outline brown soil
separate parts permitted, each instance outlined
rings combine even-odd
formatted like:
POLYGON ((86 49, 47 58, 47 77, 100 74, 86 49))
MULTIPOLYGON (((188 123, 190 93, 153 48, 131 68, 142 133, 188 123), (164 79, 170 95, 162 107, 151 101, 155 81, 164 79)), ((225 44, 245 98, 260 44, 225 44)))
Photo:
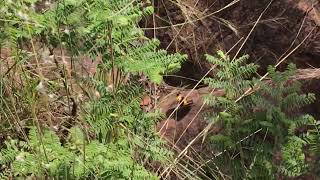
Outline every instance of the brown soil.
MULTIPOLYGON (((205 88, 202 88, 194 90, 180 90, 179 93, 188 100, 192 104, 188 105, 181 105, 177 111, 173 112, 179 104, 176 100, 177 91, 168 91, 171 93, 163 96, 158 105, 158 107, 163 113, 167 115, 167 119, 162 121, 157 124, 157 128, 160 132, 160 134, 173 144, 178 145, 178 147, 183 147, 189 143, 192 140, 204 129, 207 124, 204 120, 202 113, 207 112, 210 108, 207 106, 203 106, 202 96, 210 93, 213 89, 205 88)), ((212 92, 213 95, 217 96, 221 96, 225 93, 222 90, 212 92)), ((215 127, 211 130, 215 133, 219 132, 219 127, 215 127)))
MULTIPOLYGON (((155 23, 151 19, 146 21, 146 26, 150 28, 155 27, 155 30, 147 30, 147 34, 151 37, 158 37, 161 41, 162 47, 173 52, 181 52, 189 55, 189 63, 193 63, 194 67, 187 66, 182 68, 185 74, 191 74, 190 70, 195 72, 195 78, 205 71, 206 65, 203 54, 208 53, 212 54, 219 50, 229 51, 239 41, 240 42, 231 53, 232 56, 237 51, 243 41, 240 41, 248 35, 254 24, 269 2, 269 0, 255 1, 256 0, 241 1, 227 8, 224 8, 233 1, 230 0, 226 1, 193 0, 159 1, 155 3, 156 10, 155 23)), ((282 1, 274 1, 265 13, 242 49, 241 54, 250 54, 252 62, 259 63, 263 72, 266 65, 274 65, 277 61, 288 49, 296 46, 305 38, 310 31, 313 31, 302 47, 289 57, 294 61, 298 61, 300 66, 309 66, 308 63, 318 67, 320 64, 316 62, 320 55, 320 3, 312 3, 307 0, 300 1, 284 0, 282 1)))
MULTIPOLYGON (((153 22, 152 18, 146 20, 144 26, 151 29, 146 30, 148 36, 160 39, 162 47, 172 52, 179 52, 188 54, 189 60, 176 75, 196 79, 200 79, 208 69, 209 65, 204 61, 204 53, 214 54, 218 49, 227 52, 231 50, 230 54, 233 55, 236 53, 254 25, 254 24, 269 2, 269 0, 258 1, 252 0, 238 2, 230 6, 231 0, 225 1, 217 1, 201 0, 195 1, 191 0, 161 1, 159 0, 155 2, 156 14, 153 22), (229 4, 229 8, 224 8, 229 4)), ((285 67, 288 62, 295 62, 301 67, 319 67, 320 65, 317 60, 320 58, 320 25, 319 21, 320 13, 320 3, 315 2, 314 4, 306 0, 300 1, 284 0, 282 1, 274 1, 264 14, 240 52, 240 54, 250 54, 251 61, 261 65, 260 72, 264 73, 268 65, 274 65, 283 57, 300 43, 311 31, 311 34, 300 48, 292 54, 280 68, 285 67)), ((166 82, 172 85, 185 85, 185 81, 181 78, 175 78, 169 77, 166 82)))

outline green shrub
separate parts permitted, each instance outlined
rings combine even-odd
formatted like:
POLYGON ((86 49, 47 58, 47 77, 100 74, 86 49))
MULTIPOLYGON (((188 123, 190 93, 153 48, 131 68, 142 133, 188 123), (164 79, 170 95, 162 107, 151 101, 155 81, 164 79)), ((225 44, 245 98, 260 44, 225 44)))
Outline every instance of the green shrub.
POLYGON ((232 179, 276 179, 277 174, 282 174, 291 177, 295 177, 304 174, 309 167, 305 163, 305 158, 303 150, 306 144, 305 137, 306 133, 297 133, 300 127, 316 122, 312 117, 299 112, 301 108, 312 103, 315 99, 314 94, 300 94, 300 83, 296 82, 290 81, 290 77, 294 74, 296 69, 294 65, 290 64, 285 72, 280 72, 270 66, 268 69, 268 81, 260 81, 254 77, 258 66, 251 64, 244 64, 249 56, 245 56, 232 60, 221 52, 216 56, 207 56, 208 60, 217 65, 219 70, 215 78, 207 78, 206 81, 210 87, 222 89, 227 93, 224 97, 213 97, 209 96, 205 98, 205 102, 215 107, 215 112, 211 113, 212 122, 220 123, 223 127, 222 132, 217 135, 210 137, 212 147, 221 153, 213 161, 212 167, 216 168, 215 163, 224 174, 232 175, 232 179), (280 153, 282 159, 276 156, 280 153))

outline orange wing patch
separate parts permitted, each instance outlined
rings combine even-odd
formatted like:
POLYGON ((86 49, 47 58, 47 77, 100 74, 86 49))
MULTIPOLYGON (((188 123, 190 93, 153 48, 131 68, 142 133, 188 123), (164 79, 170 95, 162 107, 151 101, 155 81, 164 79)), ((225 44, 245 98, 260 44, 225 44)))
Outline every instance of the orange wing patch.
POLYGON ((185 106, 193 104, 193 101, 191 100, 187 100, 187 98, 186 98, 179 93, 178 92, 176 99, 179 104, 182 103, 182 106, 185 106))

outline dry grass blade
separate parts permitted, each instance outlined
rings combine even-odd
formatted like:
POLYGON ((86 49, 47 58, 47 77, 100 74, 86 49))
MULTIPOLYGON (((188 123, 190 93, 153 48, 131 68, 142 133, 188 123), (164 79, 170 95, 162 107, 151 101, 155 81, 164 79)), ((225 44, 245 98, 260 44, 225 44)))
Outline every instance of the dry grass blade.
MULTIPOLYGON (((182 26, 187 24, 191 24, 198 21, 205 19, 214 15, 230 7, 231 7, 241 1, 239 0, 235 0, 231 2, 227 5, 220 9, 216 11, 201 17, 191 21, 189 21, 182 23, 175 24, 168 26, 164 26, 158 27, 155 29, 165 29, 175 27, 182 26)), ((153 30, 156 28, 152 27, 154 28, 142 28, 140 29, 147 30, 153 30)))

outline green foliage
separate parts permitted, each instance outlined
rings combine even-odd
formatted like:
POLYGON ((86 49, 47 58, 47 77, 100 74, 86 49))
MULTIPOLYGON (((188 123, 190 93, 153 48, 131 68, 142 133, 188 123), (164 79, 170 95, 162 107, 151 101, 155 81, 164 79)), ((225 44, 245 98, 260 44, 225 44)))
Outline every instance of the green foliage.
MULTIPOLYGON (((206 55, 208 61, 216 65, 219 70, 216 74, 216 79, 211 78, 207 78, 205 81, 210 87, 219 89, 222 88, 226 90, 226 98, 232 99, 237 97, 244 93, 247 88, 251 86, 253 82, 250 80, 245 80, 257 71, 258 66, 252 63, 248 64, 244 64, 249 57, 247 56, 243 56, 239 58, 232 61, 229 57, 225 55, 222 51, 218 51, 217 56, 206 55)), ((219 100, 223 102, 223 99, 219 100)))
POLYGON ((88 105, 89 112, 86 117, 86 121, 91 125, 92 129, 95 133, 97 138, 100 142, 109 144, 119 141, 130 143, 130 150, 135 151, 141 161, 145 161, 141 159, 146 159, 163 163, 168 163, 172 156, 172 152, 165 148, 165 144, 154 132, 154 124, 162 117, 159 112, 143 112, 140 106, 142 88, 133 84, 129 84, 120 86, 115 93, 99 82, 96 89, 100 92, 101 98, 95 101, 93 101, 88 105))
POLYGON ((316 175, 320 173, 320 125, 319 121, 315 121, 314 119, 314 123, 310 124, 308 124, 312 127, 313 127, 306 138, 305 138, 307 142, 309 147, 308 150, 311 156, 314 160, 312 167, 316 175))
POLYGON ((240 112, 246 110, 242 106, 237 104, 235 101, 235 99, 243 94, 248 88, 252 87, 255 81, 248 79, 252 74, 256 72, 257 66, 253 64, 249 64, 243 65, 248 58, 248 56, 243 56, 238 59, 232 61, 228 56, 224 55, 222 51, 218 51, 217 56, 212 56, 208 55, 206 56, 209 62, 216 64, 218 69, 217 73, 215 78, 206 78, 205 81, 211 88, 220 89, 224 89, 226 92, 226 96, 222 97, 208 96, 205 97, 205 103, 209 104, 215 108, 222 109, 220 110, 228 109, 228 111, 221 112, 220 115, 221 116, 227 115, 226 118, 227 120, 236 119, 232 117, 228 117, 230 114, 233 115, 240 112))
POLYGON ((124 56, 122 56, 118 59, 116 59, 116 62, 119 62, 121 67, 130 72, 135 73, 143 72, 154 82, 158 84, 162 82, 162 75, 167 72, 171 72, 175 70, 180 69, 180 64, 186 57, 182 55, 178 54, 174 55, 167 55, 167 52, 163 50, 158 51, 155 49, 159 46, 160 42, 156 40, 153 40, 143 45, 144 46, 140 48, 136 48, 130 51, 124 56))
POLYGON ((154 175, 145 170, 142 166, 136 164, 133 158, 133 151, 129 149, 130 144, 126 141, 121 140, 114 143, 104 144, 98 142, 94 140, 88 143, 84 138, 83 140, 84 135, 81 129, 75 127, 70 130, 69 139, 70 141, 65 145, 61 145, 59 138, 55 133, 49 130, 45 130, 42 134, 42 137, 38 136, 40 135, 34 127, 31 127, 30 131, 28 144, 22 141, 18 143, 13 141, 6 143, 6 148, 2 149, 0 155, 0 163, 2 166, 6 165, 10 165, 14 176, 26 177, 30 176, 39 177, 46 177, 62 179, 69 178, 75 179, 96 178, 131 179, 157 179, 154 175))
MULTIPOLYGON (((101 141, 109 141, 115 138, 121 132, 117 132, 121 129, 120 125, 124 125, 133 128, 133 125, 142 118, 143 114, 140 108, 139 103, 140 98, 138 98, 142 91, 142 89, 138 87, 130 86, 123 87, 119 89, 116 93, 109 91, 103 84, 97 87, 102 97, 97 101, 93 101, 89 106, 91 111, 86 119, 93 128, 101 141)), ((144 123, 140 124, 143 126, 144 123)))
POLYGON ((153 128, 155 123, 162 117, 160 113, 154 112, 144 113, 140 107, 142 88, 133 84, 130 84, 122 86, 115 92, 113 92, 102 84, 97 85, 97 89, 100 93, 101 98, 97 100, 90 103, 88 107, 89 107, 90 112, 87 116, 86 120, 91 126, 97 135, 98 139, 103 142, 109 142, 121 136, 126 133, 124 127, 130 130, 135 134, 140 134, 144 136, 151 136, 153 132, 153 128))
POLYGON ((233 179, 275 179, 278 173, 291 177, 299 176, 308 170, 308 165, 305 164, 305 156, 303 150, 306 144, 305 137, 309 135, 305 132, 299 134, 299 129, 316 121, 309 115, 305 115, 299 112, 301 108, 312 103, 315 99, 314 94, 299 94, 301 84, 290 81, 290 77, 294 74, 296 69, 294 65, 290 64, 285 72, 280 72, 272 67, 268 67, 269 80, 261 82, 254 77, 258 66, 251 64, 244 64, 248 57, 244 56, 232 61, 229 57, 220 52, 217 57, 207 55, 207 59, 217 65, 218 71, 215 78, 207 78, 206 81, 210 87, 222 89, 227 93, 222 97, 205 97, 205 102, 214 107, 215 111, 211 114, 213 122, 219 123, 224 127, 222 133, 210 137, 213 148, 222 153, 214 159, 214 163, 226 174, 231 174, 233 179), (277 152, 281 152, 282 160, 276 157, 277 152))
POLYGON ((302 174, 307 170, 308 166, 305 162, 305 155, 303 151, 303 148, 305 144, 306 146, 306 142, 300 138, 295 136, 290 136, 292 137, 289 137, 288 141, 284 146, 282 149, 282 156, 283 160, 281 165, 280 168, 281 173, 282 173, 289 177, 294 177, 298 176, 302 174))

